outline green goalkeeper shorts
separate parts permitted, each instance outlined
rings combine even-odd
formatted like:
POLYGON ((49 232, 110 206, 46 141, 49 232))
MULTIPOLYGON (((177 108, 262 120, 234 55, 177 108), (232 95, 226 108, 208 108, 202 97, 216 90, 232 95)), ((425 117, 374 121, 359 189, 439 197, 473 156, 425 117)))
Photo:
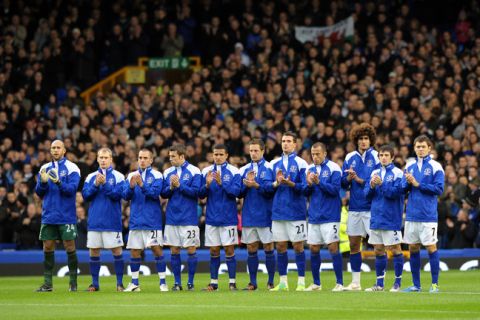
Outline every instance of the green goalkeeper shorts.
POLYGON ((76 239, 77 235, 77 228, 76 224, 66 224, 60 225, 46 224, 42 224, 40 229, 39 240, 72 240, 76 239))

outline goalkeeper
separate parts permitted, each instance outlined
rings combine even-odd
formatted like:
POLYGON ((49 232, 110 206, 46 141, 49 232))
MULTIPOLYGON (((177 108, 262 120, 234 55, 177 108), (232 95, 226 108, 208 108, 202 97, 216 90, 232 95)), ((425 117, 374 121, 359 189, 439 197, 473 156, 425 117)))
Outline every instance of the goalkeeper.
POLYGON ((54 253, 56 240, 62 240, 67 253, 70 282, 69 280, 69 291, 77 291, 77 271, 78 263, 75 246, 75 239, 77 235, 76 222, 76 194, 80 179, 80 170, 75 164, 65 158, 66 149, 63 142, 59 140, 55 140, 51 145, 50 152, 52 157, 52 161, 43 165, 40 170, 35 190, 36 194, 43 200, 42 215, 42 222, 39 239, 43 241, 44 261, 44 283, 35 291, 40 292, 48 292, 53 291, 52 279, 55 260, 54 253))

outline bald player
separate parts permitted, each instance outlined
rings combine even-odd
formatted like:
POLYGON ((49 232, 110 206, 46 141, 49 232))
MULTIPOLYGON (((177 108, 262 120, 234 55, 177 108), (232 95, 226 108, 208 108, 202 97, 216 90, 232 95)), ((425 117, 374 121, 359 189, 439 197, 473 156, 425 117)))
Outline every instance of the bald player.
POLYGON ((77 165, 66 159, 65 155, 66 151, 63 141, 58 140, 54 140, 50 146, 51 161, 42 166, 39 173, 35 190, 36 194, 43 200, 42 211, 42 223, 40 231, 39 239, 43 241, 44 261, 44 283, 35 291, 40 292, 49 292, 53 291, 52 277, 55 262, 54 253, 56 240, 62 240, 65 249, 67 253, 69 273, 69 291, 77 291, 77 271, 78 263, 75 245, 75 239, 77 235, 76 218, 76 194, 80 180, 80 171, 77 165))

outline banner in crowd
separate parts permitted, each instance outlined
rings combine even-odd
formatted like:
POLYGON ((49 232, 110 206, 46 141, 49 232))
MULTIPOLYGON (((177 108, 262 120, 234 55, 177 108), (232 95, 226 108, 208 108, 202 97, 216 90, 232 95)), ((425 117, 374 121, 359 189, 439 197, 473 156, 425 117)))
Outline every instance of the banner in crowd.
POLYGON ((354 20, 352 15, 350 17, 335 24, 330 26, 320 27, 313 27, 295 26, 295 36, 297 40, 303 43, 310 41, 316 45, 322 42, 323 38, 328 37, 334 42, 341 40, 350 40, 354 35, 354 20))

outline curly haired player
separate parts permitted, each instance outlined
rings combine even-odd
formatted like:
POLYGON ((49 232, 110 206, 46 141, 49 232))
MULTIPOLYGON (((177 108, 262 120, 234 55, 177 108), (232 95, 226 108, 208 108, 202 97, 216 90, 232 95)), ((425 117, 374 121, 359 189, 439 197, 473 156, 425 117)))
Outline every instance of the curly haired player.
POLYGON ((353 127, 350 133, 350 139, 355 145, 358 150, 348 153, 343 164, 341 184, 343 188, 348 189, 350 193, 349 208, 347 226, 347 234, 349 235, 350 247, 350 260, 352 271, 352 283, 345 287, 344 290, 349 291, 357 291, 361 290, 360 279, 360 273, 362 261, 361 254, 361 248, 362 238, 366 237, 370 232, 370 218, 371 200, 367 199, 363 191, 365 182, 370 176, 373 170, 379 167, 378 153, 373 149, 376 139, 376 132, 372 125, 365 123, 360 124, 360 125, 353 127))

